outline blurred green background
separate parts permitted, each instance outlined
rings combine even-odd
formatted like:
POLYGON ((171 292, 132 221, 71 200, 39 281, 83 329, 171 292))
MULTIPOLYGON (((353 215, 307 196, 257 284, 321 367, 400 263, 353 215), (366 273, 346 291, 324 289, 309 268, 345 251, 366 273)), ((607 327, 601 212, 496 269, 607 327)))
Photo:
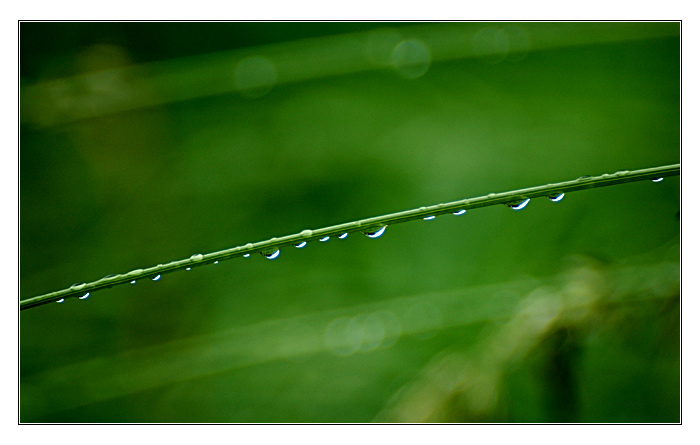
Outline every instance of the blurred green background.
MULTIPOLYGON (((20 30, 20 300, 116 273, 289 234, 411 208, 592 175, 680 163, 680 23, 44 23, 21 22, 20 30)), ((518 213, 501 206, 392 226, 377 240, 354 233, 346 239, 284 249, 274 262, 257 255, 93 293, 88 299, 43 306, 20 312, 20 422, 680 422, 680 183, 677 177, 571 193, 557 204, 538 198, 518 213)))

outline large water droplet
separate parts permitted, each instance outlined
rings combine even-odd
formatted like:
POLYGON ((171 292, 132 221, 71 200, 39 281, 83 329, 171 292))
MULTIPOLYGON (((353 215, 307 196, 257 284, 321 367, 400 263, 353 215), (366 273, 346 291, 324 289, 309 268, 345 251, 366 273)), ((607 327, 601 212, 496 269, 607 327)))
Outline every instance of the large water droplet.
POLYGON ((250 255, 251 254, 247 253, 242 256, 246 258, 250 257, 250 255))
POLYGON ((219 264, 219 263, 218 259, 216 262, 215 260, 213 264, 219 264))
POLYGON ((186 270, 189 271, 191 270, 191 267, 186 267, 186 270))
POLYGON ((377 238, 383 235, 387 226, 382 226, 382 227, 376 230, 369 232, 365 232, 365 235, 371 238, 377 238))
POLYGON ((327 236, 325 237, 324 237, 320 239, 319 240, 319 241, 324 242, 328 241, 330 238, 331 237, 327 236))
POLYGON ((657 183, 663 181, 663 178, 661 177, 656 177, 658 178, 653 178, 652 181, 653 182, 657 183))
POLYGON ((548 196, 548 199, 553 202, 557 202, 561 201, 564 198, 565 194, 563 193, 561 193, 556 195, 550 196, 548 196))
POLYGON ((295 244, 295 247, 298 248, 302 248, 308 243, 305 241, 300 242, 302 243, 295 244))
POLYGON ((130 283, 133 285, 136 284, 136 280, 132 280, 130 283))
POLYGON ((60 299, 55 301, 58 303, 62 303, 66 300, 63 298, 60 299))
POLYGON ((83 295, 79 297, 78 298, 82 300, 87 299, 90 295, 90 293, 88 292, 83 295))
POLYGON ((76 283, 72 285, 71 284, 70 289, 81 289, 86 286, 86 283, 76 283))
POLYGON ((345 239, 348 235, 348 233, 343 233, 337 237, 340 239, 345 239))
POLYGON ((201 254, 193 254, 190 258, 191 260, 196 261, 201 261, 203 259, 203 255, 201 254))
POLYGON ((161 279, 161 275, 159 274, 155 276, 151 279, 154 281, 159 281, 161 279))
POLYGON ((462 215, 466 213, 466 210, 465 209, 461 209, 455 212, 453 212, 453 214, 458 216, 462 215))
POLYGON ((280 251, 279 249, 271 253, 265 253, 261 252, 265 257, 271 260, 276 258, 280 255, 280 251))
POLYGON ((436 218, 434 215, 429 215, 431 216, 427 216, 422 219, 426 220, 432 220, 436 218))
POLYGON ((512 203, 506 204, 506 205, 514 210, 520 210, 526 207, 530 201, 529 197, 524 200, 516 203, 512 203))

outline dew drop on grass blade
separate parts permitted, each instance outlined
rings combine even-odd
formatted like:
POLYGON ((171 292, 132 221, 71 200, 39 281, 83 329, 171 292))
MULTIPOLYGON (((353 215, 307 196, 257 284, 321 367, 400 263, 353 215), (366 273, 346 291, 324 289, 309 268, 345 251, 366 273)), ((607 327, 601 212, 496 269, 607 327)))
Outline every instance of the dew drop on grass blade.
POLYGON ((514 210, 520 210, 526 207, 530 200, 529 198, 526 199, 518 203, 514 203, 506 204, 506 205, 514 210))
POLYGON ((374 231, 370 232, 366 232, 365 235, 371 238, 377 238, 383 235, 387 226, 382 226, 382 227, 374 231))

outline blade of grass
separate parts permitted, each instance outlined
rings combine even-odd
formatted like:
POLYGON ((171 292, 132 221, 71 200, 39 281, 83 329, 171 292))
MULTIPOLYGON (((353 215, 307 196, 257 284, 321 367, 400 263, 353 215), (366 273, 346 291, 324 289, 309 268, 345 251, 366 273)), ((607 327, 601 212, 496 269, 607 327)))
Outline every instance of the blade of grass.
POLYGON ((74 285, 69 288, 52 292, 20 301, 20 311, 70 297, 82 295, 93 291, 131 282, 135 280, 147 279, 178 270, 197 267, 257 252, 273 252, 283 247, 320 239, 329 236, 336 236, 346 233, 359 232, 370 233, 389 225, 460 211, 501 204, 507 204, 533 198, 554 196, 564 193, 625 183, 680 175, 680 163, 665 166, 629 171, 621 171, 611 174, 603 174, 599 176, 583 176, 577 179, 551 184, 543 185, 450 202, 393 213, 313 230, 304 230, 299 233, 213 252, 208 254, 196 254, 186 259, 178 260, 144 269, 136 269, 123 274, 111 275, 96 281, 74 285))
MULTIPOLYGON (((563 302, 559 317, 589 317, 593 309, 635 308, 651 301, 663 301, 672 298, 674 289, 679 285, 679 275, 667 271, 679 269, 677 261, 646 264, 620 265, 604 271, 609 285, 606 295, 595 295, 595 300, 581 300, 578 293, 567 294, 572 270, 566 270, 545 280, 526 277, 499 283, 459 288, 436 292, 406 295, 391 299, 276 319, 265 320, 251 325, 233 327, 138 348, 131 348, 112 354, 89 357, 77 362, 48 369, 38 369, 24 376, 27 388, 42 387, 50 395, 61 394, 61 403, 38 403, 30 397, 24 399, 37 420, 42 416, 214 375, 292 359, 300 361, 316 354, 334 354, 333 348, 339 345, 327 344, 328 326, 336 319, 366 320, 373 314, 385 314, 382 335, 387 344, 378 344, 372 351, 379 352, 400 339, 420 334, 441 332, 488 323, 496 332, 514 321, 528 295, 546 295, 563 302), (437 315, 437 323, 431 324, 411 322, 411 307, 432 307, 437 315), (124 376, 132 376, 126 385, 124 376), (392 328, 392 318, 399 327, 392 328)), ((536 310, 522 315, 525 320, 540 321, 542 312, 536 310)), ((346 332, 340 343, 358 341, 352 330, 346 332)), ((395 360, 396 356, 389 354, 391 358, 376 356, 378 360, 395 360)), ((508 341, 520 341, 519 336, 508 341)), ((362 353, 358 348, 353 354, 362 353)))
MULTIPOLYGON (((130 66, 58 79, 48 80, 22 88, 22 119, 48 126, 88 119, 127 111, 236 92, 238 87, 232 75, 243 60, 254 55, 268 59, 276 74, 275 86, 384 69, 391 67, 391 47, 407 37, 419 39, 429 49, 433 63, 503 54, 488 46, 475 51, 473 43, 479 32, 489 28, 494 30, 505 24, 487 23, 428 23, 390 28, 277 43, 253 48, 193 56, 177 59, 130 66), (120 90, 105 100, 104 89, 91 86, 115 84, 120 90), (388 44, 389 48, 382 51, 380 61, 368 56, 368 48, 375 46, 382 48, 388 44)), ((521 22, 516 25, 525 37, 509 49, 513 53, 667 37, 680 35, 680 23, 563 23, 521 22)))

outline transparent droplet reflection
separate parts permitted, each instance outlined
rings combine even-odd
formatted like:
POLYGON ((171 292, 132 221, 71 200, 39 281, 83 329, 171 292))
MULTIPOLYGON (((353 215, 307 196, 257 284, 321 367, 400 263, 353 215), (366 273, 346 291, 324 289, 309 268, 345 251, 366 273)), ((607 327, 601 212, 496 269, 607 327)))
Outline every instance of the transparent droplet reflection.
POLYGON ((151 279, 154 281, 159 281, 161 279, 161 275, 159 274, 155 276, 151 279))
POLYGON ((331 237, 327 236, 325 237, 324 237, 320 239, 319 240, 319 241, 324 242, 328 241, 330 238, 331 237))
POLYGON ((337 237, 340 239, 345 239, 348 235, 348 233, 344 233, 340 235, 337 237))
POLYGON ((517 203, 512 203, 506 204, 506 205, 514 210, 520 210, 526 207, 530 201, 530 199, 528 198, 524 200, 517 203))
POLYGON ((661 177, 656 178, 652 179, 652 182, 659 183, 657 182, 662 182, 663 180, 663 178, 661 177))
POLYGON ((436 218, 434 215, 430 215, 432 216, 427 216, 422 219, 426 220, 432 220, 436 218))
POLYGON ((462 215, 466 213, 466 211, 465 209, 461 209, 455 212, 452 213, 457 216, 458 216, 462 215))
POLYGON ((90 295, 90 293, 88 292, 83 295, 79 297, 78 298, 82 300, 87 299, 90 295))
POLYGON ((250 257, 250 255, 251 254, 247 253, 242 256, 246 258, 250 257))
POLYGON ((136 280, 132 280, 130 283, 133 285, 137 284, 136 283, 136 280))
POLYGON ((264 253, 260 252, 267 258, 271 260, 274 259, 275 259, 280 255, 280 251, 279 249, 271 253, 264 253))
POLYGON ((64 303, 65 299, 63 298, 60 299, 55 301, 58 303, 64 303))
POLYGON ((564 198, 565 194, 563 193, 561 193, 556 195, 550 196, 548 196, 548 199, 553 202, 557 202, 561 201, 564 198))
POLYGON ((193 254, 190 258, 191 260, 196 261, 201 261, 203 259, 203 255, 201 254, 193 254))
POLYGON ((382 226, 382 227, 376 230, 369 232, 365 232, 365 236, 372 238, 377 238, 383 235, 385 231, 387 226, 382 226))
POLYGON ((302 247, 306 246, 307 242, 305 241, 300 242, 302 243, 295 244, 295 247, 298 248, 304 248, 302 247))

